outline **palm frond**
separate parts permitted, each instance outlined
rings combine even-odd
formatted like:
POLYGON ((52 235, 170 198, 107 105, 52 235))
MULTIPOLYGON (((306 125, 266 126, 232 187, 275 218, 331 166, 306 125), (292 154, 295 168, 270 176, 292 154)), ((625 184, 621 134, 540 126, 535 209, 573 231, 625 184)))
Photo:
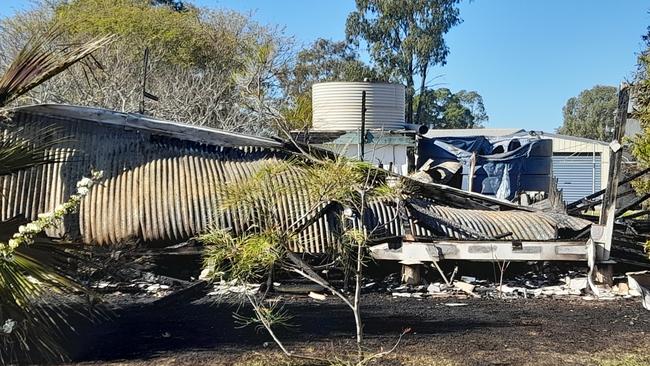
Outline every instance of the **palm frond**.
POLYGON ((0 107, 5 106, 10 102, 58 74, 88 56, 93 52, 113 41, 115 37, 111 35, 95 38, 77 45, 56 49, 51 47, 62 33, 57 27, 53 27, 48 33, 31 38, 17 56, 0 79, 0 107))
POLYGON ((59 157, 54 153, 51 152, 51 148, 67 139, 54 137, 56 129, 50 127, 46 127, 36 132, 31 140, 27 140, 18 136, 20 130, 9 127, 0 132, 0 175, 11 174, 34 167, 59 161, 59 157))
POLYGON ((73 280, 59 273, 54 269, 18 249, 12 256, 0 257, 0 318, 4 323, 0 325, 0 364, 65 360, 65 353, 61 347, 61 340, 72 327, 67 320, 69 316, 76 313, 87 318, 88 313, 82 312, 82 308, 71 303, 59 300, 60 298, 52 295, 71 294, 86 291, 73 280))

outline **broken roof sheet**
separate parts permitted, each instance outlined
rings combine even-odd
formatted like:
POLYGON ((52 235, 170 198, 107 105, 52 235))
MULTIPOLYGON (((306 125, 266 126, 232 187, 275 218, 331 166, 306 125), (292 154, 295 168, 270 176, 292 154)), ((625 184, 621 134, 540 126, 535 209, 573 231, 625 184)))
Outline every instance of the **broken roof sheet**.
POLYGON ((494 137, 509 136, 527 132, 523 129, 517 128, 475 128, 471 129, 430 129, 422 136, 426 138, 445 137, 457 137, 480 136, 494 137))
POLYGON ((73 119, 80 121, 87 121, 103 125, 143 131, 162 136, 177 138, 202 144, 235 147, 248 146, 271 147, 283 147, 283 143, 273 139, 231 132, 204 126, 200 126, 162 120, 134 113, 119 112, 100 108, 59 104, 40 104, 38 105, 21 106, 11 109, 12 112, 20 112, 46 116, 53 116, 73 119))
POLYGON ((449 207, 420 200, 409 200, 410 211, 421 224, 442 236, 458 239, 491 240, 497 239, 508 240, 553 240, 558 239, 559 230, 564 229, 574 232, 578 232, 592 225, 589 221, 565 215, 556 214, 552 215, 541 212, 529 212, 516 210, 510 211, 496 211, 472 210, 449 207))

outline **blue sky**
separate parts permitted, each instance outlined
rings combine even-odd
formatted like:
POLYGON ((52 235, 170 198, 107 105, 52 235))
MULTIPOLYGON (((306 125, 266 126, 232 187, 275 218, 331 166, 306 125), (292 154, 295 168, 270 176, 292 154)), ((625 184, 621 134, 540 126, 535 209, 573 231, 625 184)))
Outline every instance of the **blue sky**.
MULTIPOLYGON (((461 16, 464 22, 452 30, 446 37, 450 52, 446 67, 435 67, 430 74, 438 76, 435 83, 453 90, 465 89, 478 91, 483 97, 490 120, 486 127, 515 127, 528 129, 552 131, 562 123, 562 107, 568 98, 597 84, 616 85, 632 75, 636 62, 636 56, 643 46, 640 38, 650 23, 650 2, 642 0, 547 0, 543 1, 515 0, 465 0, 461 5, 461 16)), ((284 26, 286 34, 294 36, 298 42, 307 44, 317 38, 343 39, 346 15, 355 7, 353 0, 195 0, 196 5, 225 8, 254 13, 253 17, 261 23, 284 26)), ((28 6, 28 0, 0 0, 4 5, 0 6, 0 15, 8 15, 14 11, 28 6)))

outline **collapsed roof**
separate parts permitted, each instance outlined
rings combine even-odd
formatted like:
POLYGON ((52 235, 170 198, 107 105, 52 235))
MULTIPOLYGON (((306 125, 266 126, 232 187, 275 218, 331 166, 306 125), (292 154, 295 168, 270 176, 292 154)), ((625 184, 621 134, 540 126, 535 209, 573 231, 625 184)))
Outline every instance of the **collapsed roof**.
MULTIPOLYGON (((217 186, 222 183, 239 181, 252 175, 267 162, 285 159, 300 153, 290 144, 283 141, 228 132, 211 128, 158 120, 140 115, 86 107, 63 105, 36 105, 14 108, 11 124, 20 128, 14 133, 32 138, 46 127, 55 127, 49 138, 58 140, 51 152, 62 161, 0 178, 4 193, 0 199, 0 221, 21 215, 34 220, 38 213, 52 210, 74 192, 76 182, 94 168, 104 172, 105 182, 93 188, 80 207, 79 213, 66 219, 61 227, 47 234, 89 244, 115 244, 134 240, 149 243, 167 243, 184 241, 214 226, 242 230, 246 224, 236 212, 224 212, 219 209, 217 186)), ((420 183, 401 177, 414 187, 414 193, 405 200, 404 213, 393 202, 379 201, 371 203, 367 219, 370 227, 381 227, 381 239, 400 242, 406 239, 425 241, 445 239, 514 241, 519 240, 551 241, 571 237, 587 228, 591 222, 562 214, 550 214, 518 206, 506 201, 437 184, 420 183)), ((292 250, 316 253, 328 252, 335 244, 336 213, 334 208, 309 226, 292 250)), ((297 192, 278 204, 288 221, 297 220, 301 211, 309 205, 304 196, 297 192)))

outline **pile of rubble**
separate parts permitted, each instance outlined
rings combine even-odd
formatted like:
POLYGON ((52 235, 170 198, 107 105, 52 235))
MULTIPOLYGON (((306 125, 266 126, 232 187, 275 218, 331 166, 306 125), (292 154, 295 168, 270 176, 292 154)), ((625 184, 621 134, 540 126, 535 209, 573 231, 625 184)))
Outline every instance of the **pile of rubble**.
POLYGON ((496 298, 517 299, 540 298, 560 298, 564 297, 581 298, 585 300, 593 300, 597 298, 601 300, 636 297, 641 295, 640 291, 629 287, 625 276, 614 278, 618 282, 610 288, 601 290, 597 297, 590 292, 587 275, 579 272, 570 271, 560 278, 552 275, 529 272, 500 283, 470 276, 462 276, 457 280, 450 283, 436 282, 420 285, 405 285, 400 283, 398 276, 388 276, 381 284, 372 282, 365 285, 366 289, 373 288, 390 293, 394 297, 431 298, 496 298))
POLYGON ((136 295, 138 294, 147 297, 163 298, 173 291, 173 286, 169 284, 160 283, 149 281, 135 281, 131 283, 115 282, 111 282, 102 280, 92 283, 90 287, 94 292, 106 294, 110 294, 114 296, 128 295, 136 295))

